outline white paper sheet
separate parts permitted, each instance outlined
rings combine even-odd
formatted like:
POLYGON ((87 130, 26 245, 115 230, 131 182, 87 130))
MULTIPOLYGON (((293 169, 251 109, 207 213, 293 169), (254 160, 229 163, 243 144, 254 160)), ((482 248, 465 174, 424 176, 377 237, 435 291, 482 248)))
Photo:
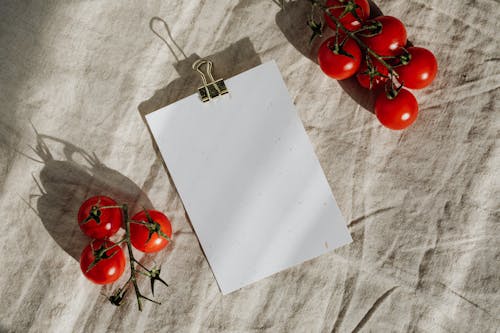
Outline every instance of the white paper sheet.
POLYGON ((205 103, 201 102, 197 93, 145 116, 172 177, 222 293, 226 294, 282 270, 325 253, 352 241, 327 181, 283 81, 277 65, 272 60, 225 81, 230 93, 205 103))

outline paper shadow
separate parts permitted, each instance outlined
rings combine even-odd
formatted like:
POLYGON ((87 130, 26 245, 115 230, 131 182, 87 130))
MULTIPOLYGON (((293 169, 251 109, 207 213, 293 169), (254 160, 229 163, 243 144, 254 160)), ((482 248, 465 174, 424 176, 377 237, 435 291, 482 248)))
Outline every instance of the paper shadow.
MULTIPOLYGON (((307 0, 297 0, 285 2, 283 7, 277 14, 275 18, 277 25, 291 44, 302 54, 317 64, 317 54, 319 47, 323 41, 335 34, 332 29, 326 28, 322 38, 317 38, 311 45, 309 42, 311 31, 307 24, 308 19, 311 12, 311 3, 307 0)), ((341 81, 337 81, 344 91, 354 100, 366 110, 373 113, 374 105, 374 92, 364 88, 359 85, 355 77, 341 81)), ((383 14, 380 9, 370 0, 370 17, 375 17, 383 14)))
POLYGON ((128 204, 130 213, 139 211, 143 208, 152 209, 152 204, 141 188, 128 178, 116 170, 109 168, 100 161, 95 154, 91 154, 69 142, 52 136, 36 133, 37 143, 33 149, 44 165, 39 175, 39 182, 33 174, 33 178, 40 190, 40 194, 32 194, 28 203, 33 210, 38 214, 45 228, 62 249, 78 261, 82 250, 91 240, 81 232, 77 222, 77 213, 80 206, 87 198, 96 195, 106 195, 113 198, 118 202, 128 204), (61 151, 64 158, 60 159, 54 158, 56 146, 60 146, 61 151), (36 208, 31 205, 31 200, 37 198, 36 208))

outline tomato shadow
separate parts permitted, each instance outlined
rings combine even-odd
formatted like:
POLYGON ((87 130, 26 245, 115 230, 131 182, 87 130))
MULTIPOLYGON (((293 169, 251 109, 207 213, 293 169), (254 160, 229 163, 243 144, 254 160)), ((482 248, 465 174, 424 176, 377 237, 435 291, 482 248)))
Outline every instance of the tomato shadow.
POLYGON ((39 217, 47 231, 62 249, 78 261, 82 250, 91 240, 81 232, 77 222, 77 212, 83 201, 89 197, 96 195, 108 195, 118 202, 128 204, 131 212, 139 211, 144 207, 148 209, 152 209, 152 203, 141 189, 131 180, 119 172, 103 164, 94 153, 89 153, 72 143, 52 136, 38 133, 35 129, 36 135, 36 146, 32 148, 38 157, 38 162, 43 163, 43 167, 38 176, 32 175, 40 193, 32 194, 26 202, 39 217), (31 205, 36 199, 36 206, 31 205))
MULTIPOLYGON (((326 28, 322 37, 318 37, 311 43, 309 42, 311 34, 311 30, 306 23, 311 12, 311 3, 307 0, 294 0, 292 1, 285 1, 283 7, 276 15, 275 20, 279 28, 290 43, 303 55, 312 61, 317 64, 317 52, 322 42, 334 34, 333 29, 326 28)), ((355 77, 341 81, 337 81, 341 87, 349 96, 366 110, 372 113, 374 112, 374 102, 375 94, 359 85, 355 77)), ((381 10, 370 0, 370 17, 375 17, 383 14, 381 10)))

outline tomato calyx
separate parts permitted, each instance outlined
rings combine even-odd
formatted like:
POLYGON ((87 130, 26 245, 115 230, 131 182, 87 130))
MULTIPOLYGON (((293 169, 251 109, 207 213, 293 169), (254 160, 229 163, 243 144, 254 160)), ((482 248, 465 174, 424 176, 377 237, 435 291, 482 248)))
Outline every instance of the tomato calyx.
POLYGON ((404 66, 408 64, 411 61, 412 57, 412 56, 406 48, 401 48, 403 52, 402 53, 402 54, 396 57, 398 59, 399 63, 393 66, 394 67, 404 66))
POLYGON ((393 80, 389 80, 391 81, 390 84, 386 85, 386 90, 385 88, 387 98, 390 100, 392 100, 397 97, 397 96, 404 86, 403 84, 398 85, 400 86, 395 86, 394 82, 393 80))
POLYGON ((92 206, 88 216, 80 223, 82 225, 87 223, 93 220, 97 223, 95 224, 100 224, 100 217, 102 213, 100 209, 99 208, 100 202, 101 204, 101 200, 100 197, 96 204, 92 206))
POLYGON ((339 15, 338 19, 341 19, 345 17, 349 14, 352 14, 354 18, 360 22, 362 21, 357 12, 358 9, 362 11, 363 11, 363 8, 357 4, 354 0, 339 0, 340 3, 346 3, 342 5, 330 6, 324 7, 329 11, 333 9, 343 9, 343 12, 339 15))
POLYGON ((168 287, 168 284, 160 277, 161 267, 162 266, 158 267, 153 267, 149 272, 151 287, 152 294, 154 297, 154 285, 155 281, 158 281, 168 287))
POLYGON ((335 37, 335 41, 332 46, 332 43, 328 43, 328 47, 334 54, 338 55, 342 55, 346 56, 350 58, 354 58, 354 56, 345 50, 344 46, 348 40, 348 36, 345 36, 341 42, 339 44, 339 33, 337 30, 337 33, 335 37))
POLYGON ((148 222, 144 225, 148 228, 148 232, 149 232, 147 241, 149 241, 154 233, 156 233, 161 237, 169 241, 170 243, 171 239, 171 238, 161 230, 161 225, 157 222, 153 220, 149 212, 145 209, 144 209, 148 222))
POLYGON ((99 199, 96 204, 92 206, 87 217, 78 224, 83 225, 93 220, 97 223, 95 224, 100 224, 101 222, 102 209, 119 208, 123 208, 120 206, 100 206, 101 200, 99 199))
POLYGON ((91 244, 92 251, 93 253, 94 259, 88 267, 86 271, 87 272, 88 272, 102 260, 112 258, 118 252, 113 252, 110 256, 106 253, 113 248, 119 245, 122 241, 119 242, 109 247, 105 247, 105 243, 101 244, 99 248, 98 249, 94 249, 93 245, 94 241, 93 239, 90 244, 91 244))
MULTIPOLYGON (((357 19, 355 20, 361 21, 361 19, 358 15, 356 11, 357 9, 361 9, 362 11, 362 8, 352 0, 349 0, 345 5, 328 7, 328 9, 345 8, 339 17, 339 19, 343 19, 346 15, 351 14, 357 19)), ((342 2, 346 2, 344 1, 339 1, 342 2)))
POLYGON ((80 223, 82 225, 87 223, 93 220, 97 223, 95 224, 100 224, 100 217, 102 213, 98 206, 93 205, 91 209, 88 216, 80 223))
POLYGON ((132 223, 139 224, 145 226, 148 230, 148 237, 146 241, 146 243, 151 240, 152 236, 156 233, 159 236, 169 241, 170 243, 171 239, 171 238, 161 230, 161 225, 153 219, 149 213, 145 208, 144 210, 147 220, 148 221, 139 221, 131 220, 132 223))
POLYGON ((83 233, 93 239, 107 239, 117 233, 121 227, 123 222, 121 212, 121 206, 116 203, 113 199, 102 195, 98 195, 89 198, 83 202, 78 211, 77 218, 78 224, 83 233))

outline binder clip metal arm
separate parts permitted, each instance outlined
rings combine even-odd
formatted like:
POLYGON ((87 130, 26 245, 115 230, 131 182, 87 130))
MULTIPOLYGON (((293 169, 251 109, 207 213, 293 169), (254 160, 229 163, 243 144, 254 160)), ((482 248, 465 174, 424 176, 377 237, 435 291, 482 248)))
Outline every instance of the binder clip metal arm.
POLYGON ((200 74, 204 86, 199 87, 198 90, 200 98, 204 103, 218 96, 228 93, 227 87, 222 79, 215 80, 212 73, 213 65, 212 61, 205 59, 199 59, 193 63, 192 68, 200 74), (201 68, 205 64, 205 73, 204 73, 201 68), (211 81, 207 81, 207 77, 211 81))

